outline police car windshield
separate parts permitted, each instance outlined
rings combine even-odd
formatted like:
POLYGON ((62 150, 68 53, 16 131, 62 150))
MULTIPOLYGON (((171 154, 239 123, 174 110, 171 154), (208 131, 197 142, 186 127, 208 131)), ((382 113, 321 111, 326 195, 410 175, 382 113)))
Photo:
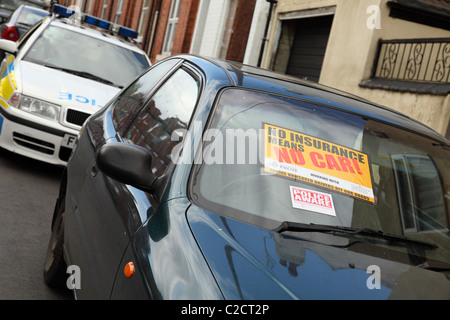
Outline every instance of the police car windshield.
POLYGON ((50 65, 54 68, 58 68, 62 70, 80 71, 79 75, 86 74, 93 75, 119 87, 123 87, 132 81, 141 73, 149 67, 147 60, 144 56, 136 52, 117 45, 66 29, 51 25, 39 37, 26 54, 23 60, 43 65, 50 65))
POLYGON ((275 95, 238 89, 226 89, 221 95, 215 108, 209 129, 205 130, 204 143, 195 162, 202 164, 195 168, 192 177, 191 197, 200 206, 215 213, 274 230, 284 221, 303 226, 312 224, 339 227, 334 229, 345 231, 361 229, 374 235, 390 234, 436 245, 438 249, 425 253, 434 259, 450 263, 449 223, 450 167, 450 147, 425 137, 385 123, 308 102, 275 95))

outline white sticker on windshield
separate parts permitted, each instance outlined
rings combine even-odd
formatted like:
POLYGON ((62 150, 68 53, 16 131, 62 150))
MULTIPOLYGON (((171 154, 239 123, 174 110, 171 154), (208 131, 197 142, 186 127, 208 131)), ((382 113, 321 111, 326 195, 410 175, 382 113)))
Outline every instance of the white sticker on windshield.
POLYGON ((335 208, 333 202, 331 194, 324 193, 297 187, 290 186, 290 192, 292 203, 293 208, 301 209, 316 212, 333 216, 336 216, 335 208))

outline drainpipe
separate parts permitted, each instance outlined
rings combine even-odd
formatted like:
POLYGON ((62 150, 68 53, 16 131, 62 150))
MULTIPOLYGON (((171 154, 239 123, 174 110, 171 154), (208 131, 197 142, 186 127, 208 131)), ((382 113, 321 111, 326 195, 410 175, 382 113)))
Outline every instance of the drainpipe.
POLYGON ((158 26, 160 16, 159 15, 161 8, 161 4, 162 0, 160 0, 158 4, 158 7, 156 11, 155 10, 155 15, 151 32, 151 37, 149 42, 148 55, 150 58, 151 60, 151 56, 153 53, 154 35, 155 37, 156 30, 158 26))
MULTIPOLYGON (((149 12, 148 17, 147 24, 145 32, 145 36, 143 39, 143 46, 145 47, 148 43, 149 39, 149 35, 150 25, 153 20, 152 18, 153 14, 154 4, 155 6, 155 1, 153 0, 150 9, 149 7, 149 12)), ((149 47, 146 49, 149 50, 149 47)))
POLYGON ((277 2, 279 0, 265 0, 270 3, 269 11, 266 23, 264 35, 261 47, 257 66, 260 67, 265 48, 265 45, 268 39, 267 40, 268 31, 272 14, 273 8, 273 7, 277 2))

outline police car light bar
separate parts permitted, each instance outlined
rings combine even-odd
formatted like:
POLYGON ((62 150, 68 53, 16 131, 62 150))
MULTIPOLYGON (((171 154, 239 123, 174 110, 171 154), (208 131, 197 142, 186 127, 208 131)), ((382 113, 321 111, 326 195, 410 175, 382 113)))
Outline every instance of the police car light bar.
POLYGON ((57 14, 64 17, 69 17, 75 14, 75 10, 71 9, 68 8, 57 4, 54 4, 52 8, 53 13, 57 14))
POLYGON ((135 39, 139 36, 138 32, 135 31, 135 30, 122 26, 115 24, 113 24, 110 30, 114 33, 119 35, 120 36, 127 37, 135 39))
MULTIPOLYGON (((83 14, 82 17, 82 21, 86 23, 112 32, 119 35, 119 36, 126 37, 134 39, 138 38, 138 32, 129 28, 124 27, 116 25, 108 21, 94 17, 94 16, 83 14)), ((54 4, 52 8, 53 13, 57 14, 63 17, 69 18, 76 13, 76 11, 61 5, 54 4)))
POLYGON ((138 38, 139 34, 137 31, 121 26, 119 29, 118 35, 125 37, 131 38, 134 39, 138 38))
POLYGON ((108 30, 110 30, 112 24, 108 21, 97 18, 89 15, 85 15, 84 18, 84 22, 91 25, 96 26, 103 29, 108 30))

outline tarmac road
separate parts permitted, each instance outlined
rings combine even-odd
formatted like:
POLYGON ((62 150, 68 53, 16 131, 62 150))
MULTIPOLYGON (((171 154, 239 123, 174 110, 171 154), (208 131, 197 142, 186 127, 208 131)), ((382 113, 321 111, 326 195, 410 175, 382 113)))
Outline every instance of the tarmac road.
POLYGON ((47 287, 43 279, 43 268, 46 250, 51 231, 50 226, 55 202, 59 188, 60 179, 63 169, 17 155, 0 148, 0 265, 0 300, 66 300, 74 298, 69 290, 56 291, 47 287))

